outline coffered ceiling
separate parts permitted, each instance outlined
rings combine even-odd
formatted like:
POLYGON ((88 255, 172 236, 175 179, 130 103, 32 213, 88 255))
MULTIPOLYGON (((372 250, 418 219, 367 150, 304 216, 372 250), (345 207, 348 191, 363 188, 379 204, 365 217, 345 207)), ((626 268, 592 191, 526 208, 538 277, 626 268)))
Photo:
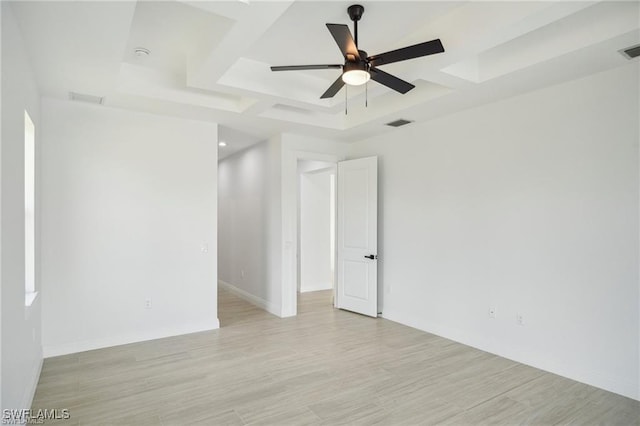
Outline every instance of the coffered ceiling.
POLYGON ((364 1, 365 13, 359 24, 359 48, 375 54, 440 37, 446 53, 380 66, 384 70, 412 83, 417 87, 403 95, 371 81, 366 87, 367 104, 365 108, 365 86, 344 88, 331 100, 319 97, 340 74, 340 70, 271 73, 270 65, 342 63, 342 56, 324 23, 352 24, 345 10, 353 2, 335 1, 142 1, 12 2, 12 8, 20 25, 43 97, 68 98, 71 91, 104 97, 104 105, 221 123, 231 143, 237 138, 243 147, 279 132, 297 132, 349 142, 393 129, 384 124, 399 118, 423 122, 456 111, 566 81, 628 63, 618 50, 640 43, 640 13, 638 1, 493 2, 471 1, 364 1), (137 56, 134 51, 138 46, 149 50, 149 56, 137 56))

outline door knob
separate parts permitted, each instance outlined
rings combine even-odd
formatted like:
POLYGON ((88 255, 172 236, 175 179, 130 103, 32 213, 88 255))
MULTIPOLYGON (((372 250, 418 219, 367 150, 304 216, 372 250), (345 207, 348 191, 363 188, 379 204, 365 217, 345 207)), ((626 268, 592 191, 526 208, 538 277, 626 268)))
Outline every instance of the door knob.
POLYGON ((365 255, 364 257, 372 260, 377 259, 377 255, 369 254, 371 255, 365 255))

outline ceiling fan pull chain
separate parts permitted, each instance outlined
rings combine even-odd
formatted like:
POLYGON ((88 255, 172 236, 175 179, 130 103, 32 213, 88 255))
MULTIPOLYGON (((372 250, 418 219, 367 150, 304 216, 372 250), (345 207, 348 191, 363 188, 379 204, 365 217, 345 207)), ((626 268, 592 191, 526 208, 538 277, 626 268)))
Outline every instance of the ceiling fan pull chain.
POLYGON ((347 115, 348 111, 348 98, 347 94, 348 90, 348 85, 345 85, 345 115, 347 115))
POLYGON ((368 105, 368 80, 367 83, 365 85, 365 106, 367 109, 368 105))

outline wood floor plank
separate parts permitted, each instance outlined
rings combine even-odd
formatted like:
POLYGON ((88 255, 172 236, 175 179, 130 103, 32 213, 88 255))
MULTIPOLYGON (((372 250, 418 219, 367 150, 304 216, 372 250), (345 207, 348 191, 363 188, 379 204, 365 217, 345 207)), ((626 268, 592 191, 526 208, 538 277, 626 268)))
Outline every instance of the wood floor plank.
POLYGON ((78 425, 110 424, 213 425, 330 425, 506 424, 569 424, 640 425, 640 403, 596 388, 573 381, 383 319, 374 319, 334 309, 331 302, 331 291, 300 294, 297 317, 280 319, 221 289, 219 293, 219 315, 222 329, 46 359, 33 403, 33 409, 45 408, 70 409, 71 419, 53 424, 78 425))

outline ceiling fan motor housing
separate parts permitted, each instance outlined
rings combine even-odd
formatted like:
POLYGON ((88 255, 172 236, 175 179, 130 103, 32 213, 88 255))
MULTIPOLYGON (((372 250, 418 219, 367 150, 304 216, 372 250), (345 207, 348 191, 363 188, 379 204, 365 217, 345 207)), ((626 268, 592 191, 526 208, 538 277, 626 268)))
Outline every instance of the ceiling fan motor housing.
POLYGON ((343 67, 343 72, 345 73, 351 71, 362 71, 369 72, 370 68, 370 66, 368 62, 364 60, 359 60, 361 61, 346 61, 343 67))

